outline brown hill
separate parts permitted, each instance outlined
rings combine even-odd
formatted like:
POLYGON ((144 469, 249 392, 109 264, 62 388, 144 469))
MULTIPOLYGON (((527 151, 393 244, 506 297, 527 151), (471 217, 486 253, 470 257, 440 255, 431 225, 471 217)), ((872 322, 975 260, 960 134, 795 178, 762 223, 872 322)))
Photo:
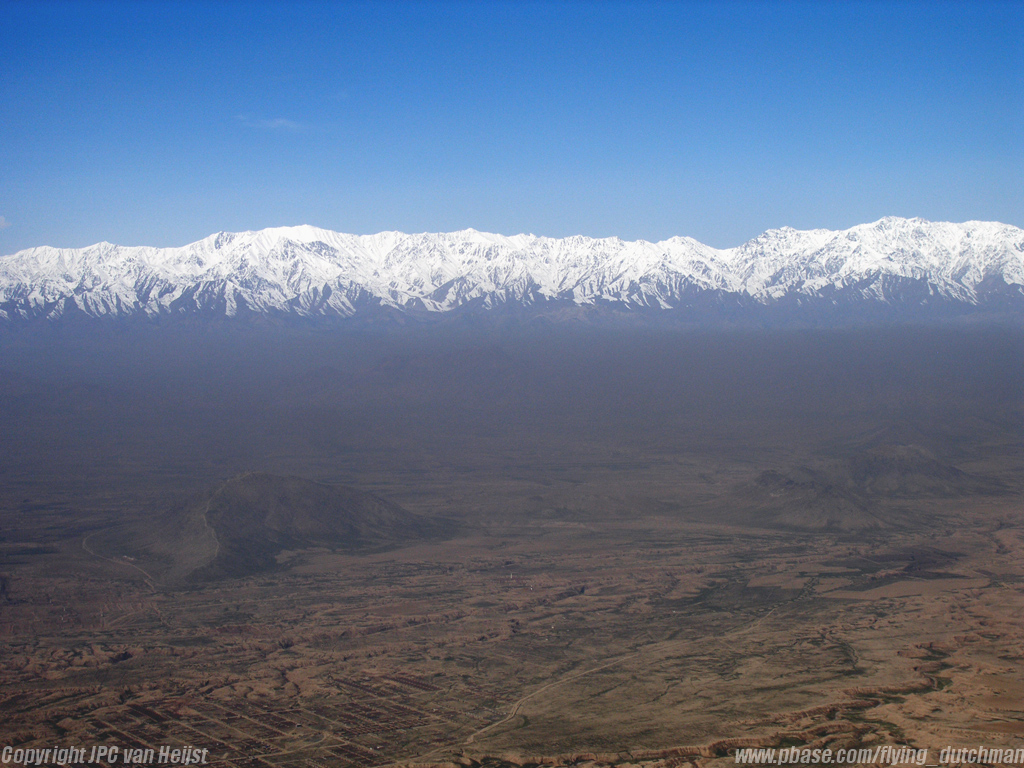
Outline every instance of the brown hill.
POLYGON ((263 473, 246 473, 230 479, 185 508, 175 509, 145 531, 138 527, 125 529, 109 537, 105 550, 137 552, 160 583, 169 584, 249 575, 279 567, 277 557, 284 551, 323 547, 338 551, 371 551, 443 534, 445 525, 430 521, 378 496, 347 487, 263 473))
POLYGON ((915 445, 881 445, 862 451, 843 461, 832 462, 820 467, 797 467, 785 471, 767 470, 739 489, 735 498, 740 502, 732 513, 742 523, 760 526, 798 529, 855 530, 901 527, 909 521, 905 517, 910 514, 910 502, 944 498, 962 498, 1006 493, 1010 490, 997 480, 969 473, 943 461, 927 450, 915 445))

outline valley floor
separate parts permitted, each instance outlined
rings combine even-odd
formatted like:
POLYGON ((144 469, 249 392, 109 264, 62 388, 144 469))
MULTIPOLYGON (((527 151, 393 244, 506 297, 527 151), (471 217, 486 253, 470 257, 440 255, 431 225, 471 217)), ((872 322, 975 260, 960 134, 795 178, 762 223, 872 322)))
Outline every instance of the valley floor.
POLYGON ((555 334, 539 328, 522 337, 450 338, 316 335, 277 337, 148 336, 0 338, 0 721, 0 745, 204 748, 217 768, 464 765, 725 766, 738 746, 909 746, 928 749, 933 764, 944 746, 1012 746, 1024 736, 1024 511, 1022 500, 1024 336, 1000 329, 763 333, 555 334), (304 547, 278 553, 276 567, 251 576, 166 584, 167 564, 110 531, 161 530, 167 513, 247 470, 353 486, 450 526, 442 537, 359 553, 304 547))
POLYGON ((737 746, 907 744, 935 749, 951 745, 1013 745, 1024 735, 1024 530, 1015 499, 944 510, 941 530, 846 534, 741 529, 664 515, 632 520, 535 519, 528 524, 483 527, 456 539, 359 557, 320 551, 292 553, 288 571, 183 590, 164 591, 130 560, 91 553, 86 537, 62 542, 57 552, 25 553, 0 610, 3 742, 32 747, 107 743, 155 748, 167 744, 208 748, 218 766, 369 765, 481 761, 664 765, 715 762, 737 746))

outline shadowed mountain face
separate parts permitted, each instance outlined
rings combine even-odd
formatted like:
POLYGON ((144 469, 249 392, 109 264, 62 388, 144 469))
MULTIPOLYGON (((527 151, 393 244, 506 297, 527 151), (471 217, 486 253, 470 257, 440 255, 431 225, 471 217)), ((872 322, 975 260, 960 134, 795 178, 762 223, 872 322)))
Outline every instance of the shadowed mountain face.
POLYGON ((939 459, 930 451, 918 445, 882 445, 865 450, 843 461, 831 462, 820 468, 799 467, 784 471, 765 470, 739 495, 746 501, 741 516, 746 524, 780 528, 849 530, 901 527, 910 523, 898 502, 910 500, 964 498, 999 495, 1010 492, 1010 488, 995 479, 969 473, 939 459))
POLYGON ((438 531, 439 526, 377 496, 347 487, 330 485, 302 479, 254 472, 235 476, 186 509, 170 512, 152 534, 141 533, 136 527, 120 534, 129 548, 132 541, 148 541, 146 549, 164 563, 163 581, 173 582, 247 575, 274 568, 282 551, 322 547, 342 551, 358 551, 389 547, 421 539, 438 531))
POLYGON ((974 476, 940 460, 930 451, 915 445, 886 445, 859 454, 848 461, 843 468, 843 479, 849 487, 867 496, 883 496, 899 498, 918 497, 962 497, 1005 492, 1006 488, 988 478, 974 476))

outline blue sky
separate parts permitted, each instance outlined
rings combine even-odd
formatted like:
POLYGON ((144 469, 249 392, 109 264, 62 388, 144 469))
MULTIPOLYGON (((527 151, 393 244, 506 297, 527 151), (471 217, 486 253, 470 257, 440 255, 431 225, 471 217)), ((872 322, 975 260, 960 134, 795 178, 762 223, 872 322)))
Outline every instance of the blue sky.
POLYGON ((0 254, 42 244, 76 247, 103 240, 125 244, 180 245, 216 232, 308 223, 347 232, 480 230, 560 236, 579 234, 654 240, 685 234, 719 247, 734 246, 774 226, 843 228, 891 214, 941 220, 993 219, 1024 227, 1024 3, 712 2, 383 3, 48 3, 0 2, 0 254))

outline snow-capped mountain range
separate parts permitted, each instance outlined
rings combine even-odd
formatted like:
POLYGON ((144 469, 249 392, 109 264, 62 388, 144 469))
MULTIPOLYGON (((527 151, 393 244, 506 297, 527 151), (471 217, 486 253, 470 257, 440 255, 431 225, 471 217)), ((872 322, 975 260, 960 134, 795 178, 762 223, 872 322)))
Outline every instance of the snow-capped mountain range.
POLYGON ((0 258, 0 319, 57 318, 70 314, 149 317, 195 313, 232 316, 250 313, 307 317, 350 317, 382 310, 437 314, 465 308, 586 306, 699 312, 715 307, 829 307, 859 305, 1024 308, 1024 230, 995 222, 948 223, 890 217, 842 231, 774 229, 734 249, 715 249, 690 238, 677 237, 657 243, 577 236, 559 239, 527 235, 505 236, 469 230, 437 234, 382 233, 358 237, 305 225, 239 233, 218 233, 190 245, 174 248, 128 247, 102 243, 80 249, 37 247, 0 258))

